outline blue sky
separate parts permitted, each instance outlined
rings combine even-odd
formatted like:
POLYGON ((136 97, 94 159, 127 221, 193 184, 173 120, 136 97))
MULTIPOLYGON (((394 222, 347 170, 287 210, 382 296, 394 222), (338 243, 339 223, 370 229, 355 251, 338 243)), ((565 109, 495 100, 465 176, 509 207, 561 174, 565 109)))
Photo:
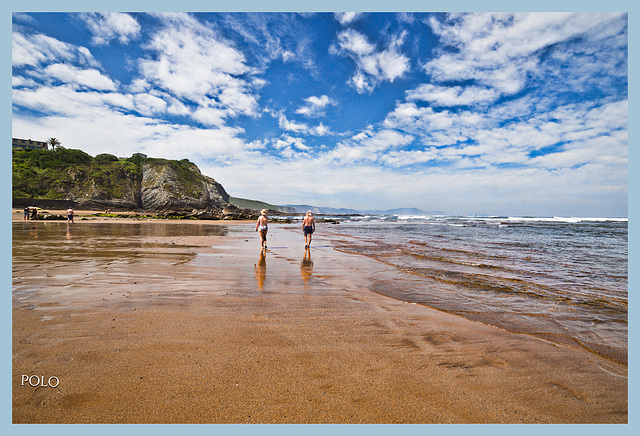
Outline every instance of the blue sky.
POLYGON ((622 13, 318 13, 314 14, 272 13, 131 13, 13 13, 12 136, 43 140, 56 136, 65 147, 81 149, 93 155, 106 152, 125 157, 139 151, 155 158, 190 159, 234 196, 284 204, 306 204, 363 209, 418 208, 456 214, 478 213, 502 215, 573 216, 627 216, 628 132, 627 16, 622 13))

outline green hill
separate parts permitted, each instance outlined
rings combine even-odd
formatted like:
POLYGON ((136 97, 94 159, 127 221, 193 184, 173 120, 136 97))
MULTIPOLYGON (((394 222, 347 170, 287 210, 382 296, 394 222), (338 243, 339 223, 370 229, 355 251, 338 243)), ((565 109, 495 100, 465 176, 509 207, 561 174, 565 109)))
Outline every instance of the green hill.
POLYGON ((244 199, 231 196, 229 200, 230 203, 244 209, 259 210, 265 209, 269 210, 273 210, 278 211, 278 206, 270 204, 265 202, 254 200, 244 199))
POLYGON ((13 149, 12 168, 12 195, 14 200, 23 199, 66 200, 89 207, 128 209, 161 210, 174 209, 187 210, 226 207, 229 197, 224 188, 213 179, 202 174, 196 165, 186 159, 180 161, 139 156, 121 159, 109 154, 101 154, 94 157, 82 151, 59 147, 54 150, 13 149))

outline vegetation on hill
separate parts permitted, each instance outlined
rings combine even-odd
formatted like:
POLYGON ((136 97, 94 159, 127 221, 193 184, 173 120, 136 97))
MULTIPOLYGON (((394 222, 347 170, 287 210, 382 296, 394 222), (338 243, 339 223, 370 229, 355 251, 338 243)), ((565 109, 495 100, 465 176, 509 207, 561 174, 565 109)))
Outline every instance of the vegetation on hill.
POLYGON ((234 197, 230 197, 229 202, 232 204, 244 209, 259 210, 265 209, 269 210, 273 210, 278 211, 278 206, 270 204, 265 202, 254 200, 245 199, 234 197))
POLYGON ((54 150, 24 149, 13 149, 13 202, 35 199, 52 201, 57 200, 72 201, 78 206, 102 209, 115 208, 119 210, 188 210, 221 209, 227 206, 229 197, 223 187, 212 178, 201 173, 198 167, 187 159, 177 160, 145 157, 141 155, 120 159, 113 155, 105 153, 93 157, 83 151, 63 148, 59 146, 54 150))
POLYGON ((124 195, 130 188, 132 183, 140 183, 142 176, 141 162, 144 158, 138 156, 126 159, 119 159, 115 156, 108 154, 100 154, 94 158, 81 150, 69 149, 59 146, 54 150, 22 149, 14 149, 12 163, 12 194, 14 198, 64 199, 74 194, 78 195, 82 192, 89 192, 102 191, 104 195, 116 198, 124 195))

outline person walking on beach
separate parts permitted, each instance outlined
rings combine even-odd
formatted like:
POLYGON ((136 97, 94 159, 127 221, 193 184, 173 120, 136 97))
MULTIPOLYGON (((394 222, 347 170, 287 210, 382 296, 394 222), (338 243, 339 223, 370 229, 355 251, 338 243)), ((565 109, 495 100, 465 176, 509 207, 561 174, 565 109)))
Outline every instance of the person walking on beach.
POLYGON ((267 249, 267 238, 268 224, 267 209, 261 210, 261 215, 258 219, 256 225, 256 231, 259 231, 260 235, 262 249, 267 249))
POLYGON ((74 213, 73 209, 70 207, 69 207, 66 213, 67 213, 67 221, 73 223, 74 213))
POLYGON ((30 207, 28 206, 24 208, 24 220, 29 220, 30 216, 30 207))
POLYGON ((311 211, 307 211, 305 216, 303 220, 303 230, 305 241, 305 247, 306 249, 310 248, 311 241, 312 239, 312 235, 315 230, 315 220, 312 215, 311 211))

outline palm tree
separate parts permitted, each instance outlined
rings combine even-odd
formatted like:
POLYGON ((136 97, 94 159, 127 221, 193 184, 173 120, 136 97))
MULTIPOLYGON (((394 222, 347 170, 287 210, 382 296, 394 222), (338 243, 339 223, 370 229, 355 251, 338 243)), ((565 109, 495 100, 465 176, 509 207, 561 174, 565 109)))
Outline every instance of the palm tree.
POLYGON ((60 141, 56 138, 53 137, 48 139, 47 144, 50 145, 52 150, 55 150, 56 147, 60 145, 61 145, 60 141))

